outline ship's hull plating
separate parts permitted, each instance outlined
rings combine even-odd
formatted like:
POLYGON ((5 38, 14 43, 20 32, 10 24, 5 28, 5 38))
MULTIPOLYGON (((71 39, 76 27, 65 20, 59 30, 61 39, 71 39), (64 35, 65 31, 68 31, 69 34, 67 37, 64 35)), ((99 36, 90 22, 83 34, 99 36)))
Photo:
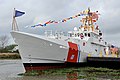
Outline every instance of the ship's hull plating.
POLYGON ((84 59, 86 55, 81 55, 82 52, 80 52, 79 47, 80 45, 75 44, 67 41, 63 41, 59 40, 46 37, 42 36, 35 35, 27 33, 21 32, 11 32, 12 35, 15 41, 19 46, 19 50, 24 66, 26 70, 26 71, 31 70, 40 70, 54 68, 59 68, 68 66, 68 63, 66 66, 66 63, 71 62, 69 63, 74 63, 85 62, 85 59, 84 59))

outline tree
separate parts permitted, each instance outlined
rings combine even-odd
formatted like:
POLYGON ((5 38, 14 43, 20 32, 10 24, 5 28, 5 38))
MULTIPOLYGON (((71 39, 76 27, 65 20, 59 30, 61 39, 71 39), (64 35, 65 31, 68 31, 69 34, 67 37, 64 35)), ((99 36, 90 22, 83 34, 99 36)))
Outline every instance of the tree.
POLYGON ((4 49, 7 44, 9 40, 9 37, 7 35, 4 35, 0 36, 0 38, 1 48, 3 48, 4 49))
POLYGON ((15 48, 15 47, 19 45, 14 44, 10 44, 12 45, 9 45, 5 47, 7 50, 11 50, 15 48))

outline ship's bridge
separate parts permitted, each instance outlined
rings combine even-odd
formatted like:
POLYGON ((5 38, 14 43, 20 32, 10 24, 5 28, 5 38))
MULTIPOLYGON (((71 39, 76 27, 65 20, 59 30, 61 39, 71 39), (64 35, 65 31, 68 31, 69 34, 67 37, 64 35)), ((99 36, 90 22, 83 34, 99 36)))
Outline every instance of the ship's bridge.
POLYGON ((90 31, 87 30, 77 29, 75 26, 74 31, 68 31, 69 37, 72 38, 84 40, 88 41, 89 38, 100 39, 102 37, 102 33, 98 30, 93 30, 95 31, 89 30, 90 31))

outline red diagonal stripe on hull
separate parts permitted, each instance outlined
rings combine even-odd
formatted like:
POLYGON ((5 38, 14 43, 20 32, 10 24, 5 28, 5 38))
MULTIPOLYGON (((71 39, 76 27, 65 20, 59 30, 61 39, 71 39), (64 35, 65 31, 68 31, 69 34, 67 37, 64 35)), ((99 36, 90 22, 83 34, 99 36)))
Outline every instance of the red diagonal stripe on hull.
POLYGON ((78 54, 78 48, 77 44, 70 42, 68 42, 69 46, 69 49, 67 58, 67 62, 72 62, 76 63, 77 62, 78 54))

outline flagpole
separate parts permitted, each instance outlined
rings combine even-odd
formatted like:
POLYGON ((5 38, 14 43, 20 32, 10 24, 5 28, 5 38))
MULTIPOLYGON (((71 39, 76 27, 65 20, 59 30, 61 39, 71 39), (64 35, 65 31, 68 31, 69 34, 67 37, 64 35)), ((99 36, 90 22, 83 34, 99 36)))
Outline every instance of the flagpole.
POLYGON ((15 28, 15 21, 14 23, 15 19, 15 9, 14 7, 13 16, 12 25, 12 29, 14 32, 15 28))
POLYGON ((16 19, 15 18, 15 9, 14 7, 13 15, 12 28, 13 31, 19 31, 19 30, 16 19))
POLYGON ((16 19, 14 17, 14 20, 16 31, 20 31, 19 30, 16 19))

